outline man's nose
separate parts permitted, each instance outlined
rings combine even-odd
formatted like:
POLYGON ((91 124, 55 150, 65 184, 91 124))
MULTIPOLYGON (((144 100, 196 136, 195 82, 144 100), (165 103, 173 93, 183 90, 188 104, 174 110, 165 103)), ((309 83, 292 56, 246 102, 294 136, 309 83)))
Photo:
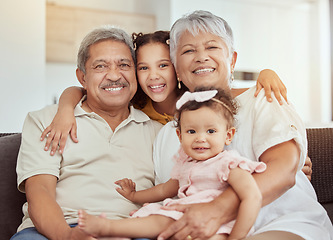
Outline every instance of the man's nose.
POLYGON ((106 76, 109 80, 116 81, 120 79, 121 77, 120 69, 116 66, 110 66, 107 70, 106 76))

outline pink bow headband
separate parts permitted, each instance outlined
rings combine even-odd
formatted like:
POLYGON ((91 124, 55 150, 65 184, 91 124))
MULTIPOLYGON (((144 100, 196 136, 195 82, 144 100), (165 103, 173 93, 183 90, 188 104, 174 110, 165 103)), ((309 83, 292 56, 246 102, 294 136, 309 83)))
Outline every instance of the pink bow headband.
POLYGON ((214 98, 218 92, 217 90, 208 90, 206 91, 196 92, 192 92, 186 91, 176 103, 176 109, 178 110, 185 104, 190 101, 203 102, 210 100, 212 100, 221 104, 232 114, 233 114, 229 107, 223 102, 219 100, 214 98))

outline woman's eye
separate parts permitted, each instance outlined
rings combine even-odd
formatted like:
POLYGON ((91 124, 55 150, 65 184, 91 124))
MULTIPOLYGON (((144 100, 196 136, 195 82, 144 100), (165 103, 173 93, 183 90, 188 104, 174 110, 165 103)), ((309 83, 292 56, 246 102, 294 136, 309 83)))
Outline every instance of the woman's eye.
POLYGON ((211 134, 217 132, 213 129, 209 129, 207 132, 211 134))
POLYGON ((191 53, 195 51, 191 49, 187 50, 186 50, 182 53, 184 54, 191 53))
POLYGON ((196 133, 195 132, 195 130, 188 130, 187 133, 192 134, 196 133))

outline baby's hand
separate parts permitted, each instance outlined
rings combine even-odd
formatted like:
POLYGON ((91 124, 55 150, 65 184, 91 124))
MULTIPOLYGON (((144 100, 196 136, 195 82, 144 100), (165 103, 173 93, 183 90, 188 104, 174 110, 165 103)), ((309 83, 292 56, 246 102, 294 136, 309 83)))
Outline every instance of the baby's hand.
POLYGON ((120 188, 116 188, 117 192, 123 196, 127 199, 131 201, 134 201, 134 197, 136 192, 136 186, 135 181, 134 183, 131 179, 126 178, 119 180, 114 183, 120 186, 120 188))

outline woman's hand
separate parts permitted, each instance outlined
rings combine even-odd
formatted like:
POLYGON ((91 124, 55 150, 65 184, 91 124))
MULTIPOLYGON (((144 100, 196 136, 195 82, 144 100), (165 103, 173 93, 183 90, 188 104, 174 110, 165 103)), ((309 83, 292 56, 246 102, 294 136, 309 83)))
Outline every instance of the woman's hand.
POLYGON ((311 181, 312 171, 312 162, 308 155, 307 156, 305 162, 305 164, 302 169, 302 170, 305 174, 309 180, 310 181, 311 181))
POLYGON ((204 203, 188 205, 174 205, 167 207, 163 207, 164 209, 171 210, 176 210, 184 213, 184 215, 178 220, 173 223, 157 237, 158 240, 162 240, 170 238, 180 240, 189 239, 188 235, 193 239, 207 239, 214 235, 223 223, 227 222, 226 219, 223 219, 223 209, 221 209, 214 204, 214 202, 210 202, 208 203, 204 203))
POLYGON ((50 155, 53 156, 55 153, 59 144, 59 153, 62 154, 64 150, 66 143, 68 135, 70 134, 72 140, 76 143, 78 142, 77 135, 77 129, 76 120, 74 116, 74 110, 70 108, 68 110, 64 109, 62 111, 58 111, 54 118, 52 122, 43 132, 40 139, 42 141, 47 138, 44 150, 48 151, 51 145, 50 155))
POLYGON ((259 75, 256 83, 257 89, 254 96, 257 97, 261 89, 264 88, 266 97, 269 102, 272 102, 272 98, 271 93, 273 91, 275 97, 282 106, 283 102, 281 96, 286 100, 287 104, 288 103, 287 96, 287 90, 285 86, 278 76, 274 71, 269 69, 266 69, 261 71, 259 75))

